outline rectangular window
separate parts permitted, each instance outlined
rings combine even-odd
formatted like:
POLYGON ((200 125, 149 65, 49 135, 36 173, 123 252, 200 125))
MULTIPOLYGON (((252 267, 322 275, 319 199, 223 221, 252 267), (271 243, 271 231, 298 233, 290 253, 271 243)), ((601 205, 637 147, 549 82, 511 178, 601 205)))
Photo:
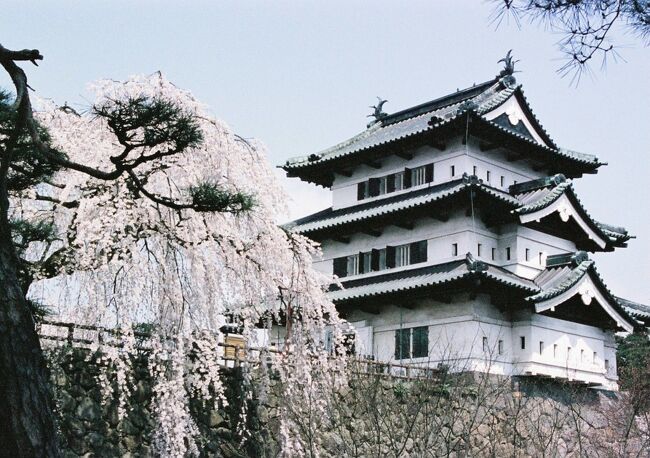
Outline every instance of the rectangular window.
POLYGON ((411 187, 412 185, 412 169, 408 168, 404 168, 403 183, 403 188, 406 189, 411 187))
POLYGON ((544 253, 540 252, 538 254, 538 261, 539 265, 543 265, 543 254, 544 253))
POLYGON ((597 363, 597 352, 593 352, 592 359, 592 363, 595 364, 597 363))
POLYGON ((434 181, 434 165, 432 162, 431 164, 427 164, 425 167, 425 181, 426 183, 430 183, 434 181))
POLYGON ((569 361, 571 357, 571 352, 572 348, 570 346, 568 347, 567 348, 567 361, 569 361))
POLYGON ((506 177, 502 176, 500 178, 500 186, 503 187, 505 186, 505 178, 506 177))
POLYGON ((426 166, 421 166, 411 170, 411 186, 418 186, 426 183, 426 166))
POLYGON ((491 251, 491 259, 494 260, 496 259, 496 248, 492 248, 491 251))
POLYGON ((333 273, 340 278, 347 276, 347 267, 348 261, 347 257, 341 257, 333 259, 333 273))
POLYGON ((410 264, 410 243, 405 245, 401 245, 396 247, 396 267, 406 266, 410 264))
POLYGON ((371 252, 367 252, 365 253, 361 253, 359 254, 360 258, 360 273, 367 273, 371 271, 371 252))
POLYGON ((386 268, 394 268, 396 265, 396 247, 392 246, 387 246, 386 249, 386 268))
POLYGON ((391 193, 395 191, 395 174, 390 174, 385 177, 386 183, 386 193, 391 193))
POLYGON ((415 358, 427 357, 429 355, 428 340, 428 329, 427 325, 422 327, 417 327, 412 329, 412 337, 413 341, 412 348, 412 357, 415 358))
POLYGON ((379 178, 379 187, 378 194, 381 195, 386 194, 388 191, 387 187, 388 181, 388 176, 384 176, 384 177, 379 178))
POLYGON ((481 255, 482 249, 481 251, 482 247, 482 245, 483 244, 479 243, 477 245, 477 256, 480 257, 481 255))
POLYGON ((347 257, 347 275, 355 275, 359 274, 359 256, 360 255, 356 254, 347 257))
POLYGON ((473 175, 475 175, 476 177, 477 173, 477 166, 474 165, 473 168, 473 175))
POLYGON ((457 256, 458 254, 458 245, 457 243, 453 243, 452 246, 452 256, 457 256))
POLYGON ((378 178, 372 178, 368 181, 369 197, 374 197, 379 195, 380 194, 379 189, 380 183, 380 179, 378 178))
POLYGON ((486 180, 489 184, 491 180, 491 175, 490 171, 486 171, 486 180))
POLYGON ((382 248, 384 249, 377 250, 378 256, 377 266, 377 270, 383 270, 387 268, 386 258, 386 254, 387 252, 386 248, 382 248))
POLYGON ((404 172, 399 172, 394 174, 394 190, 397 191, 404 189, 404 172))
POLYGON ((580 362, 583 363, 584 363, 585 358, 584 357, 584 349, 581 349, 580 352, 580 362))
POLYGON ((451 165, 450 169, 451 177, 455 177, 456 173, 455 172, 455 166, 453 165, 451 165))
POLYGON ((410 350, 410 339, 411 329, 397 329, 395 332, 395 359, 407 359, 411 357, 410 350))
POLYGON ((501 355, 503 354, 503 340, 499 340, 498 343, 498 354, 501 355))
POLYGON ((527 247, 525 250, 525 261, 529 261, 530 250, 527 247))
POLYGON ((483 352, 487 352, 488 350, 488 338, 484 336, 482 340, 482 344, 483 352))
POLYGON ((427 261, 427 240, 416 242, 410 244, 410 256, 409 263, 412 264, 419 263, 427 261))
POLYGON ((545 342, 541 341, 539 343, 539 354, 541 355, 543 352, 544 347, 544 343, 545 342))
POLYGON ((511 249, 512 248, 508 247, 506 249, 506 260, 511 260, 511 249))
POLYGON ((520 346, 523 351, 526 347, 526 340, 524 336, 520 336, 520 346))
POLYGON ((557 358, 557 346, 558 348, 557 344, 554 344, 553 347, 553 357, 556 358, 557 358))
POLYGON ((357 198, 358 200, 362 200, 369 197, 369 181, 366 181, 358 183, 357 188, 357 198))
POLYGON ((610 369, 610 363, 608 359, 605 359, 604 362, 605 369, 608 373, 610 369))

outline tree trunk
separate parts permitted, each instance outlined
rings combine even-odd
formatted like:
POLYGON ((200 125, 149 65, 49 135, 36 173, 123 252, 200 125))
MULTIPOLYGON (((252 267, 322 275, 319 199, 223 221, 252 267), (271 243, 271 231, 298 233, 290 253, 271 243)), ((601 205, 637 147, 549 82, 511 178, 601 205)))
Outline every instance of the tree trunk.
POLYGON ((11 457, 60 457, 49 375, 32 316, 20 287, 16 272, 17 260, 7 222, 6 213, 0 222, 0 455, 11 457))

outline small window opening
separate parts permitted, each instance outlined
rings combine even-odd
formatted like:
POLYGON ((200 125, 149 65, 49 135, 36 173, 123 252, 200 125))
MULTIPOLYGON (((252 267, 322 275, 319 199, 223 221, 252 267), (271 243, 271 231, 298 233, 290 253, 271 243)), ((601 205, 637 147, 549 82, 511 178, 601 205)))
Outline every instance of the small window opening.
POLYGON ((525 336, 520 336, 520 346, 523 351, 526 347, 526 341, 525 336))
POLYGON ((486 179, 489 184, 491 180, 491 175, 490 171, 486 171, 486 179))
POLYGON ((512 248, 508 247, 506 249, 506 258, 507 260, 511 260, 511 249, 512 248))
POLYGON ((556 358, 557 358, 557 350, 558 346, 559 345, 555 344, 553 346, 553 357, 556 358))
POLYGON ((538 261, 539 265, 543 265, 543 253, 541 252, 539 252, 538 257, 538 261))
POLYGON ((458 245, 457 243, 453 243, 452 246, 452 256, 457 256, 458 254, 458 245))
POLYGON ((525 261, 529 261, 530 251, 527 247, 525 250, 525 261))
POLYGON ((505 178, 506 177, 502 176, 500 178, 500 186, 503 187, 505 186, 505 178))
POLYGON ((499 340, 498 343, 498 353, 499 355, 503 354, 503 340, 499 340))
POLYGON ((592 363, 595 364, 596 364, 597 360, 597 352, 593 352, 592 359, 592 363))
POLYGON ((453 178, 456 174, 455 173, 455 166, 453 165, 452 164, 450 168, 451 175, 453 178))
POLYGON ((482 244, 480 243, 478 243, 477 246, 477 256, 479 256, 480 258, 482 249, 482 244))
POLYGON ((488 351, 488 338, 484 336, 482 340, 483 353, 488 351))
POLYGON ((477 167, 475 164, 473 167, 473 175, 477 175, 477 167))
POLYGON ((491 251, 491 259, 494 260, 496 259, 496 248, 492 248, 491 251))

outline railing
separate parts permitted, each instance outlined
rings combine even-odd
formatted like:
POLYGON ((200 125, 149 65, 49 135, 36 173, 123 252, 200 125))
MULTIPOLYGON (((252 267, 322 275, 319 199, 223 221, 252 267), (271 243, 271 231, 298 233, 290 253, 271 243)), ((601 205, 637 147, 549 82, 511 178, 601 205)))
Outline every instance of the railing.
MULTIPOLYGON (((38 325, 37 330, 43 345, 66 345, 79 348, 89 348, 95 345, 106 345, 116 347, 122 347, 121 337, 123 333, 116 330, 102 327, 56 321, 44 320, 38 325)), ((368 375, 409 380, 414 379, 435 378, 440 373, 439 369, 422 365, 384 362, 362 357, 354 357, 348 359, 357 374, 368 375)), ((238 367, 244 363, 253 365, 260 364, 264 362, 271 363, 274 358, 282 357, 287 352, 275 346, 263 347, 246 346, 243 340, 239 343, 228 343, 228 336, 234 336, 226 333, 226 342, 218 342, 218 346, 223 348, 219 364, 225 367, 238 367)), ((135 330, 136 346, 138 350, 148 350, 147 340, 152 336, 148 333, 135 330)))

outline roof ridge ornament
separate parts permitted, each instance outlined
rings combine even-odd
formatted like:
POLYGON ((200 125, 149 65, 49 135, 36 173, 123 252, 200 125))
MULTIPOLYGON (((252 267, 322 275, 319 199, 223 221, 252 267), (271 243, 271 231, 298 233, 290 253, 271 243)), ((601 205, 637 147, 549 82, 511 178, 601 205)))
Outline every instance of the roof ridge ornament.
POLYGON ((470 175, 469 174, 465 172, 462 176, 463 183, 470 185, 481 185, 483 184, 483 180, 478 177, 479 176, 473 175, 474 174, 470 175))
POLYGON ((504 58, 500 59, 497 63, 504 63, 504 68, 499 72, 498 77, 507 88, 513 88, 516 84, 516 80, 513 74, 519 72, 515 70, 515 64, 521 60, 515 60, 512 56, 512 49, 510 49, 504 58))
POLYGON ((478 273, 487 271, 488 267, 486 263, 477 259, 469 252, 467 252, 465 260, 468 266, 468 270, 472 273, 478 273))
POLYGON ((461 114, 467 112, 477 112, 478 110, 479 105, 473 100, 472 99, 468 99, 459 104, 458 109, 457 109, 459 114, 461 114))
POLYGON ((389 115, 383 111, 383 105, 389 101, 381 98, 382 97, 377 96, 378 101, 377 105, 369 106, 375 111, 366 117, 374 117, 374 120, 367 124, 367 128, 379 122, 389 115))

